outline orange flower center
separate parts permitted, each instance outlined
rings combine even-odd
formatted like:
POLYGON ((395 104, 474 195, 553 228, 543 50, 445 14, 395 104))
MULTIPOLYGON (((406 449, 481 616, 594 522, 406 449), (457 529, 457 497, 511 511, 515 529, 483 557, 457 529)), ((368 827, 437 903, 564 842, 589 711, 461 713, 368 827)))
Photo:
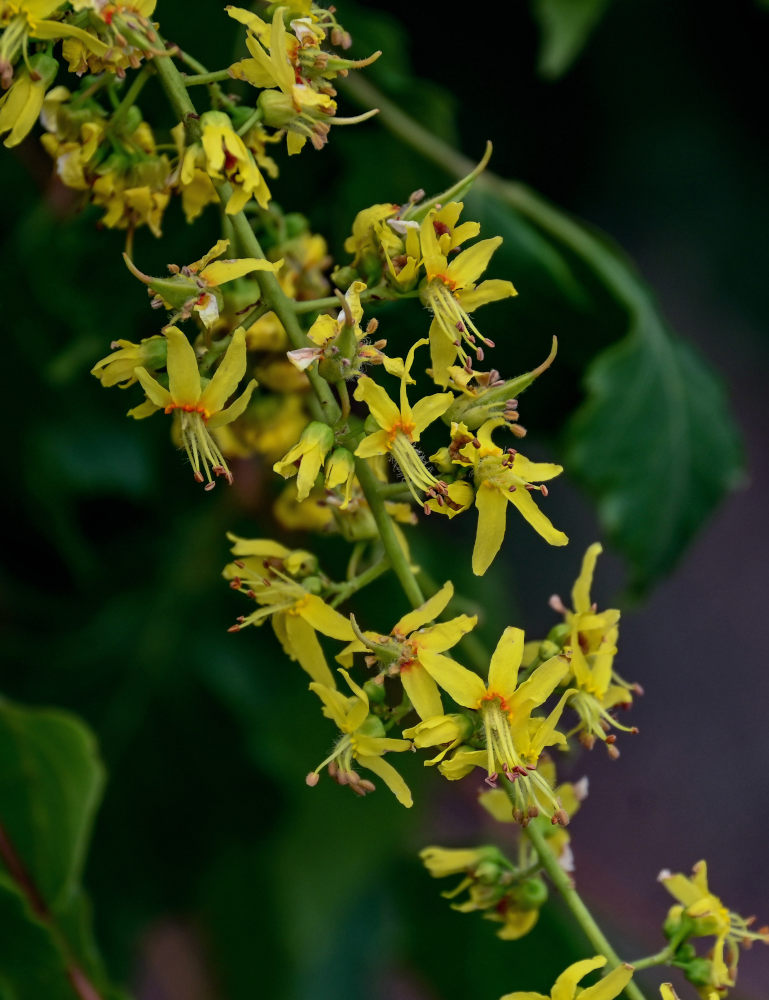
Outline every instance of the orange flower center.
POLYGON ((446 275, 441 273, 428 275, 428 281, 436 280, 441 282, 446 288, 453 292, 457 287, 457 282, 446 275))
POLYGON ((173 403, 163 409, 165 414, 169 414, 177 409, 187 413, 199 413, 205 423, 208 420, 211 414, 207 409, 197 404, 191 404, 173 403))
POLYGON ((387 430, 388 448, 392 448, 392 446, 398 433, 402 433, 410 442, 416 427, 415 423, 402 420, 394 423, 387 430))

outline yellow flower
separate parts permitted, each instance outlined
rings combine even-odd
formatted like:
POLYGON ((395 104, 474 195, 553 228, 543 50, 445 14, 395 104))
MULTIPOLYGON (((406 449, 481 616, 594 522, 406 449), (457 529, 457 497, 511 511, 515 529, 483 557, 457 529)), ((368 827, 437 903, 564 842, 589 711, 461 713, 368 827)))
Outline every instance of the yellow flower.
MULTIPOLYGON (((313 81, 302 59, 303 46, 299 38, 287 31, 284 22, 285 6, 277 6, 269 26, 255 14, 235 7, 227 7, 229 15, 247 26, 246 44, 251 56, 232 65, 228 71, 233 78, 246 81, 261 90, 258 101, 265 125, 286 130, 289 156, 298 153, 309 139, 317 150, 326 143, 331 124, 353 124, 364 120, 377 112, 372 111, 354 118, 335 119, 336 103, 333 98, 334 90, 327 84, 313 81)), ((319 53, 319 58, 330 76, 349 68, 367 65, 379 54, 362 61, 339 60, 327 53, 319 53)), ((300 35, 303 27, 299 24, 300 35)))
MULTIPOLYGON (((448 254, 456 243, 476 234, 476 230, 459 227, 455 230, 442 220, 438 210, 432 209, 421 223, 420 240, 426 276, 420 291, 420 299, 434 313, 429 336, 434 379, 440 385, 447 385, 450 377, 449 369, 458 356, 463 367, 470 368, 470 360, 462 344, 470 346, 482 362, 483 351, 477 340, 488 346, 494 346, 492 342, 483 336, 468 315, 481 305, 518 294, 510 281, 488 280, 476 286, 476 282, 488 265, 492 255, 502 242, 502 237, 483 240, 462 251, 449 262, 448 254)), ((441 210, 448 221, 455 221, 462 209, 461 203, 452 203, 441 210), (451 215, 446 217, 447 210, 451 210, 451 215)))
POLYGON ((358 212, 353 222, 351 235, 345 239, 344 248, 346 252, 355 255, 350 267, 367 278, 371 275, 381 273, 381 262, 379 254, 379 241, 376 235, 378 224, 397 215, 400 206, 390 203, 372 205, 358 212))
POLYGON ((224 210, 229 214, 237 214, 253 196, 262 208, 267 208, 271 197, 269 189, 249 149, 234 130, 230 119, 224 112, 210 110, 200 117, 201 139, 186 150, 181 166, 179 177, 182 188, 198 184, 197 171, 204 170, 213 180, 228 180, 233 190, 224 210))
POLYGON ((314 420, 304 429, 298 443, 294 445, 282 459, 273 465, 273 470, 285 479, 297 475, 297 499, 301 501, 306 500, 316 480, 327 455, 334 443, 334 433, 328 425, 314 420))
POLYGON ((460 747, 452 756, 453 765, 442 762, 439 769, 449 778, 460 777, 476 766, 486 766, 488 784, 495 785, 500 770, 513 784, 517 806, 522 820, 538 814, 540 806, 549 815, 564 823, 566 818, 549 782, 536 770, 540 755, 546 746, 565 741, 556 729, 566 699, 562 698, 546 719, 533 718, 531 713, 551 695, 568 671, 568 662, 564 656, 558 655, 540 665, 519 686, 518 675, 524 648, 524 631, 508 626, 502 635, 492 656, 487 683, 464 667, 443 657, 439 663, 432 659, 424 664, 436 683, 445 690, 457 704, 480 713, 485 745, 484 750, 466 750, 460 747))
POLYGON ((63 6, 62 0, 7 0, 0 3, 0 86, 6 90, 11 84, 14 64, 21 53, 27 51, 28 39, 50 40, 70 37, 80 39, 91 51, 103 53, 107 50, 107 44, 80 28, 61 20, 48 20, 49 16, 63 6))
POLYGON ((409 490, 418 504, 424 502, 420 494, 435 497, 445 495, 447 489, 427 469, 413 446, 427 426, 443 414, 454 398, 451 393, 438 393, 420 399, 412 408, 408 400, 407 387, 416 348, 428 342, 420 340, 409 350, 401 379, 400 408, 393 402, 382 387, 365 375, 360 378, 354 394, 356 400, 365 402, 380 429, 364 438, 354 453, 361 458, 368 458, 389 453, 399 466, 409 490))
POLYGON ((432 675, 444 665, 448 670, 453 661, 442 655, 476 626, 477 616, 460 615, 447 622, 430 625, 444 610, 453 597, 454 589, 451 582, 447 582, 434 596, 402 617, 393 628, 389 636, 367 631, 362 635, 374 645, 368 645, 358 637, 337 656, 338 662, 350 667, 355 652, 373 651, 376 656, 376 646, 384 647, 388 665, 388 673, 399 676, 412 705, 422 720, 443 716, 443 708, 438 688, 432 675))
POLYGON ((9 133, 4 140, 4 145, 9 148, 18 145, 28 134, 36 122, 42 108, 46 91, 55 78, 58 67, 57 61, 50 56, 40 53, 29 57, 28 66, 14 81, 9 89, 0 99, 0 134, 9 133))
POLYGON ((230 406, 224 407, 245 374, 247 363, 244 331, 240 327, 233 333, 231 342, 212 378, 206 382, 201 378, 194 349, 184 334, 176 327, 166 328, 168 389, 142 367, 136 367, 135 373, 149 401, 130 413, 137 418, 147 416, 157 408, 163 408, 166 414, 174 413, 178 416, 182 442, 198 483, 207 480, 206 490, 213 488, 212 474, 225 477, 230 484, 233 476, 210 431, 234 421, 246 408, 257 382, 252 379, 242 394, 230 406))
POLYGON ((333 490, 343 486, 343 502, 339 505, 339 510, 346 510, 352 498, 352 492, 355 481, 355 464, 353 455, 346 448, 340 447, 335 449, 326 463, 325 476, 325 485, 327 490, 333 490))
POLYGON ((581 1000, 615 1000, 632 978, 633 970, 632 966, 624 964, 612 970, 596 984, 580 990, 577 994, 579 981, 590 972, 605 967, 607 960, 605 956, 597 957, 576 962, 567 968, 556 980, 549 997, 534 991, 519 991, 507 994, 500 1000, 574 1000, 578 995, 581 1000))
MULTIPOLYGON (((324 313, 316 319, 307 333, 307 337, 315 346, 296 349, 288 352, 289 359, 301 371, 306 371, 315 361, 321 365, 320 374, 331 382, 354 378, 365 364, 382 364, 388 373, 399 378, 406 375, 403 359, 392 359, 383 353, 384 340, 371 345, 366 338, 377 330, 378 323, 373 319, 364 330, 361 325, 364 314, 359 295, 367 288, 364 282, 354 281, 344 295, 344 305, 336 317, 324 313)), ((414 381, 407 376, 409 383, 414 381)))
POLYGON ((373 783, 359 777, 353 766, 353 761, 382 779, 401 804, 409 808, 413 803, 411 794, 404 780, 391 764, 382 759, 386 752, 402 752, 411 748, 407 740, 387 738, 381 720, 369 714, 369 701, 365 691, 352 681, 347 672, 341 670, 353 694, 353 698, 346 698, 331 686, 316 682, 310 683, 310 688, 323 702, 325 715, 335 722, 341 733, 330 755, 313 771, 308 774, 306 780, 311 787, 317 784, 320 771, 326 766, 331 777, 341 785, 347 786, 360 796, 374 790, 373 783))
POLYGON ((471 434, 464 424, 452 424, 452 462, 471 468, 475 489, 475 504, 478 511, 478 525, 472 560, 473 574, 484 575, 501 547, 505 535, 507 503, 513 504, 536 531, 552 545, 566 545, 569 539, 563 532, 555 528, 532 499, 531 491, 537 490, 547 496, 547 488, 533 484, 549 480, 563 472, 561 465, 532 462, 515 449, 504 450, 495 444, 492 438, 493 431, 504 424, 504 420, 500 418, 487 421, 479 429, 476 435, 471 434))
POLYGON ((167 344, 166 337, 154 336, 143 340, 138 344, 125 340, 112 341, 112 353, 95 364, 90 372, 106 387, 118 385, 122 388, 126 388, 138 381, 134 371, 138 366, 150 371, 156 371, 166 365, 167 344))
POLYGON ((307 531, 322 533, 333 531, 335 526, 335 519, 333 511, 328 505, 325 489, 313 490, 304 502, 298 499, 296 480, 292 480, 282 491, 273 506, 274 516, 283 528, 289 531, 307 531))
POLYGON ((610 709, 620 705, 627 706, 632 702, 632 690, 640 692, 640 688, 624 681, 612 670, 617 648, 619 609, 609 609, 599 613, 591 600, 590 593, 597 557, 602 551, 601 543, 594 543, 586 551, 579 575, 572 590, 573 611, 565 608, 558 597, 551 598, 551 606, 564 614, 568 635, 564 648, 570 658, 572 678, 570 683, 575 690, 568 703, 580 715, 581 741, 591 748, 596 737, 606 743, 611 756, 618 756, 612 736, 606 736, 611 727, 635 733, 636 729, 622 725, 610 713, 610 709))
POLYGON ((695 923, 690 936, 713 936, 716 940, 710 957, 711 965, 711 986, 721 989, 735 985, 740 943, 748 948, 753 941, 769 942, 769 928, 762 928, 755 932, 750 930, 751 918, 746 919, 728 909, 719 898, 710 892, 708 885, 707 863, 703 860, 694 865, 691 877, 665 870, 659 873, 658 879, 682 907, 674 908, 678 917, 683 913, 695 923))
POLYGON ((274 263, 262 258, 219 259, 229 247, 229 240, 221 239, 199 260, 180 268, 176 265, 168 265, 172 276, 165 278, 149 276, 140 271, 125 253, 124 260, 131 273, 146 285, 154 296, 153 307, 163 306, 169 311, 178 311, 178 318, 187 319, 193 311, 198 313, 205 326, 209 328, 219 319, 221 296, 217 291, 220 286, 256 271, 269 271, 275 274, 283 264, 282 259, 274 263))
POLYGON ((249 540, 230 535, 236 560, 225 567, 223 574, 233 588, 245 594, 257 603, 258 608, 248 616, 240 616, 229 631, 238 631, 249 625, 260 625, 269 618, 277 637, 288 656, 297 661, 313 680, 332 688, 336 686, 316 633, 347 642, 354 637, 349 621, 341 614, 327 605, 317 592, 319 580, 315 574, 308 575, 308 554, 300 550, 298 556, 272 540, 249 540))

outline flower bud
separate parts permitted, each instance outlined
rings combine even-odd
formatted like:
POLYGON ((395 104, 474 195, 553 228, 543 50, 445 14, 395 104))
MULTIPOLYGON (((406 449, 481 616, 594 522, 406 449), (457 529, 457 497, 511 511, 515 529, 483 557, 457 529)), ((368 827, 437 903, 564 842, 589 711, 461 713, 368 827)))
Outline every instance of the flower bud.
POLYGON ((373 680, 369 680, 362 686, 371 704, 375 705, 379 704, 383 704, 386 698, 386 692, 383 684, 373 680))
POLYGON ((513 888, 509 894, 519 908, 523 910, 538 910, 545 904, 548 898, 548 888, 541 878, 534 877, 525 880, 513 888))
POLYGON ((277 90, 268 89, 261 91, 256 105, 262 113, 264 125, 276 128, 283 128, 296 118, 297 114, 290 97, 277 90))
POLYGON ((712 963, 707 959, 700 957, 696 957, 692 961, 685 965, 679 965, 688 981, 697 987, 701 987, 713 985, 712 980, 712 963))

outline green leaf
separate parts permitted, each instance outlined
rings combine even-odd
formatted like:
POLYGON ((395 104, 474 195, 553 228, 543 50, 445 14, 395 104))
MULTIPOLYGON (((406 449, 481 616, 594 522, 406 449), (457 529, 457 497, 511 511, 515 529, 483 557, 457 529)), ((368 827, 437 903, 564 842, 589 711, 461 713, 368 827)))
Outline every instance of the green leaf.
POLYGON ((561 76, 571 65, 580 53, 611 0, 533 0, 533 14, 539 23, 542 34, 538 67, 540 74, 551 79, 561 76))
POLYGON ((597 356, 586 375, 587 400, 570 422, 567 439, 566 468, 595 497, 600 517, 612 543, 627 557, 631 567, 631 586, 639 592, 671 570, 699 528, 726 492, 735 487, 741 479, 742 457, 738 433, 732 420, 720 381, 692 348, 669 332, 650 304, 638 315, 627 337, 597 356))
POLYGON ((0 998, 71 998, 77 995, 68 981, 76 968, 106 997, 107 989, 91 929, 90 908, 79 884, 94 816, 104 787, 104 771, 93 735, 81 721, 63 711, 22 707, 0 699, 0 834, 0 927, 0 998))

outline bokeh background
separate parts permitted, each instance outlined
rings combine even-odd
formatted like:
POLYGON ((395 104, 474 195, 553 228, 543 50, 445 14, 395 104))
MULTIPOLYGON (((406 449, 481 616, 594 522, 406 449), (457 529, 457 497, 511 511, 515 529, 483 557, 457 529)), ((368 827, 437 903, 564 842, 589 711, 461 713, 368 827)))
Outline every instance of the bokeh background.
MULTIPOLYGON (((24 704, 66 706, 95 730, 110 775, 85 874, 99 943, 113 977, 142 1000, 361 999, 492 1000, 510 989, 549 989, 553 971, 587 952, 556 905, 522 943, 499 943, 483 920, 452 912, 415 858, 428 842, 463 844, 493 836, 475 802, 476 784, 446 788, 414 760, 405 763, 418 803, 408 815, 383 791, 360 802, 327 781, 309 791, 302 777, 323 755, 332 736, 297 668, 284 661, 268 629, 228 636, 226 628, 244 608, 218 577, 227 556, 225 530, 254 535, 273 532, 269 470, 244 465, 232 490, 198 491, 159 418, 136 425, 124 418, 129 393, 104 392, 87 371, 118 336, 136 340, 156 331, 157 317, 120 264, 121 234, 96 230, 97 212, 77 216, 33 138, 0 159, 5 476, 0 609, 4 625, 2 691, 24 704)), ((702 352, 724 380, 745 441, 746 472, 740 487, 721 505, 675 570, 642 598, 628 596, 624 562, 609 550, 600 564, 595 593, 601 606, 623 602, 620 671, 647 689, 633 712, 641 735, 623 738, 617 763, 597 750, 567 763, 570 774, 590 774, 590 799, 571 827, 578 881, 629 957, 657 950, 668 898, 654 880, 661 867, 683 870, 707 856, 714 888, 734 908, 769 920, 767 713, 769 686, 765 648, 767 524, 766 261, 768 144, 764 122, 769 14, 746 0, 708 11, 693 0, 614 0, 577 63, 556 82, 537 75, 538 27, 525 3, 454 13, 438 2, 340 5, 340 17, 365 47, 383 47, 379 81, 419 119, 473 157, 493 138, 495 172, 528 183, 553 202, 607 232, 634 258, 672 326, 702 352)), ((602 535, 593 507, 566 471, 549 500, 551 517, 572 537, 567 550, 550 550, 522 524, 513 524, 493 573, 477 583, 466 566, 473 523, 430 524, 413 540, 421 564, 437 581, 450 572, 480 613, 489 637, 500 622, 524 623, 530 635, 543 634, 556 621, 546 602, 553 590, 567 595, 585 546, 602 535)), ((564 421, 581 401, 581 378, 591 358, 618 334, 614 317, 543 298, 533 262, 518 245, 503 262, 522 293, 514 303, 488 309, 497 366, 510 375, 545 357, 553 332, 561 338, 561 362, 526 395, 523 411, 534 455, 558 457, 564 421)), ((286 165, 278 194, 285 207, 302 211, 338 252, 354 213, 367 202, 403 199, 418 186, 436 192, 451 180, 374 124, 334 133, 327 149, 286 165)), ((213 66, 230 62, 236 30, 217 4, 162 0, 156 12, 166 34, 213 66)), ((162 246, 141 233, 136 252, 149 272, 198 256, 216 237, 214 216, 192 236, 171 211, 162 246)), ((757 947, 742 960, 739 996, 767 996, 769 952, 757 947)), ((425 317, 396 310, 382 317, 392 345, 410 343, 425 317)), ((361 620, 402 603, 384 583, 359 599, 361 620)), ((656 519, 667 505, 665 475, 656 483, 656 519)), ((334 543, 320 545, 333 566, 334 543)))

